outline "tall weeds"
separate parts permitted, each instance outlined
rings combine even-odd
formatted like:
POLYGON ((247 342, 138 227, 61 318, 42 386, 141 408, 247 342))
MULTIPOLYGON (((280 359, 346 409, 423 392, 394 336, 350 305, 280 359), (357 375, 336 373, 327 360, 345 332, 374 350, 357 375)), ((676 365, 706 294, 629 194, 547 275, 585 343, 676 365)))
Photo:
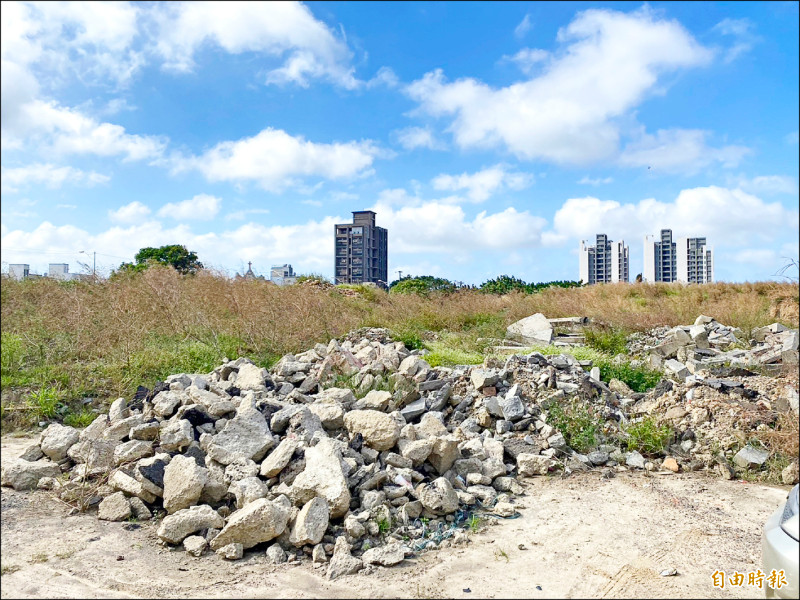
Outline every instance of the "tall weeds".
POLYGON ((611 284, 568 289, 552 288, 533 294, 491 295, 468 289, 445 295, 388 294, 380 290, 351 297, 335 289, 301 285, 278 287, 266 281, 231 280, 206 271, 189 278, 171 269, 156 267, 141 273, 106 281, 60 282, 50 279, 18 281, 4 279, 0 291, 3 338, 2 384, 4 399, 7 390, 56 386, 67 402, 86 396, 105 398, 131 394, 138 384, 151 385, 157 379, 181 370, 206 370, 226 357, 247 356, 266 367, 286 353, 295 353, 362 326, 383 326, 415 344, 432 335, 458 335, 464 352, 475 352, 480 338, 503 337, 506 325, 538 311, 551 318, 581 315, 612 328, 638 332, 655 326, 693 323, 698 314, 707 314, 728 325, 737 326, 745 331, 777 320, 791 327, 798 327, 798 284, 772 282, 689 286, 674 284, 611 284))

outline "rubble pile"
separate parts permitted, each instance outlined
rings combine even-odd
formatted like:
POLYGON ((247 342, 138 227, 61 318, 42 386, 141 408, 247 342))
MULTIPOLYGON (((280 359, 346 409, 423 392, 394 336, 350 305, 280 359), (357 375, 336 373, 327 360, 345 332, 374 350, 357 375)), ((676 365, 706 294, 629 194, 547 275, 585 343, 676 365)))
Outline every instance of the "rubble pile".
MULTIPOLYGON (((132 400, 118 399, 84 431, 52 423, 23 455, 2 472, 2 484, 19 489, 51 489, 66 501, 97 507, 98 518, 115 521, 165 514, 156 531, 160 540, 197 557, 210 550, 229 560, 240 559, 246 550, 261 549, 274 564, 307 558, 326 567, 329 578, 397 563, 415 552, 469 541, 464 528, 499 518, 517 518, 523 489, 518 478, 596 468, 608 475, 631 469, 679 471, 715 468, 729 458, 744 468, 761 464, 768 458, 749 446, 732 456, 737 437, 729 431, 761 427, 781 401, 797 410, 797 390, 761 376, 714 379, 697 372, 693 377, 666 379, 647 394, 633 392, 621 381, 600 382, 598 370, 568 354, 545 357, 538 353, 486 359, 483 365, 431 368, 420 351, 410 351, 383 329, 363 329, 296 355, 285 355, 269 372, 244 358, 226 362, 207 374, 175 374, 150 390, 141 387, 132 400), (573 450, 553 419, 554 407, 578 401, 601 425, 595 445, 584 453, 573 450), (676 432, 665 451, 648 454, 626 448, 626 427, 652 414, 676 432)), ((786 333, 769 331, 762 343, 773 344, 770 337, 786 333)))
POLYGON ((775 323, 753 330, 751 339, 746 339, 741 329, 728 327, 705 315, 700 315, 693 324, 671 328, 661 327, 646 333, 632 335, 627 345, 628 352, 633 355, 646 355, 650 365, 655 368, 662 368, 683 379, 700 370, 723 366, 746 369, 758 367, 762 370, 779 371, 783 365, 797 366, 798 362, 798 341, 800 337, 797 329, 789 329, 779 323, 775 323))

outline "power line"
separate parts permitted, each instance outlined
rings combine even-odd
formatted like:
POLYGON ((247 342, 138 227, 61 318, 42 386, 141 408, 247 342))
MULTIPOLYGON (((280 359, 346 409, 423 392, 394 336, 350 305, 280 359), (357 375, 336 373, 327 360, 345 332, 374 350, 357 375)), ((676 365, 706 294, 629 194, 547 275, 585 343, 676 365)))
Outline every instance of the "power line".
MULTIPOLYGON (((72 252, 58 252, 24 248, 15 248, 3 247, 1 251, 10 251, 24 253, 28 253, 48 255, 74 255, 81 252, 77 250, 72 252)), ((120 260, 125 260, 130 257, 124 257, 97 252, 96 255, 122 259, 120 260)))

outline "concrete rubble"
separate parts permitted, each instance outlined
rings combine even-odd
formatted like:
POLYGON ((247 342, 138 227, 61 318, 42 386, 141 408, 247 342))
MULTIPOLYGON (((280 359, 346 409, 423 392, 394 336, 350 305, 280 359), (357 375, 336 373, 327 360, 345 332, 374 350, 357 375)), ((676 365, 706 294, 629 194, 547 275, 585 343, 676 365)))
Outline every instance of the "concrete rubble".
MULTIPOLYGON (((539 353, 487 358, 482 365, 431 368, 422 351, 411 351, 382 329, 363 329, 295 355, 286 355, 268 371, 243 358, 227 361, 208 374, 174 374, 150 390, 142 388, 131 402, 121 399, 83 431, 54 424, 2 474, 2 484, 19 489, 47 488, 67 499, 90 489, 85 506, 97 506, 99 518, 114 521, 160 515, 157 537, 166 545, 183 548, 191 557, 214 551, 226 560, 237 560, 247 552, 265 552, 269 563, 308 559, 333 578, 402 562, 404 558, 442 544, 463 543, 467 515, 516 516, 523 490, 519 478, 597 469, 608 475, 630 470, 669 472, 711 470, 733 463, 743 469, 759 468, 770 456, 765 450, 741 445, 742 436, 774 423, 776 411, 797 410, 797 385, 744 370, 751 365, 797 364, 797 332, 776 325, 754 331, 752 344, 743 344, 742 333, 701 315, 694 325, 660 330, 632 337, 630 354, 664 369, 664 378, 654 389, 639 394, 620 381, 602 382, 593 366, 568 354, 545 356, 539 353), (557 409, 576 401, 602 424, 593 447, 577 452, 559 428, 557 409), (628 450, 626 428, 647 418, 669 425, 675 433, 661 452, 628 450), (334 387, 345 376, 352 387, 334 387)), ((552 339, 553 327, 543 315, 534 315, 527 327, 513 330, 520 338, 552 339)), ((784 469, 784 481, 797 481, 797 463, 784 469)))

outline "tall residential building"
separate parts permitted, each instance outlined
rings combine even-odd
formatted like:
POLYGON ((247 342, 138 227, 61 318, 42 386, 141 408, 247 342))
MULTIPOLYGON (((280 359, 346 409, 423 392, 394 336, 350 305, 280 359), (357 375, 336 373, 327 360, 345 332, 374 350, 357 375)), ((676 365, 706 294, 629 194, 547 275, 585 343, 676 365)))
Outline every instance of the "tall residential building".
POLYGON ((282 265, 272 266, 270 280, 278 285, 290 285, 296 283, 296 277, 292 267, 290 264, 284 264, 282 265))
POLYGON ((672 240, 672 229, 662 229, 660 233, 660 241, 656 241, 654 236, 644 236, 644 255, 643 282, 672 282, 676 280, 676 244, 672 240))
POLYGON ((586 246, 586 241, 581 241, 579 251, 579 260, 580 280, 587 284, 625 282, 629 282, 629 249, 623 241, 615 242, 609 240, 605 234, 596 234, 596 246, 586 246))
POLYGON ((662 229, 660 233, 660 241, 656 241, 654 236, 645 236, 644 243, 644 259, 643 280, 647 282, 664 282, 707 283, 714 281, 714 272, 713 249, 707 246, 706 237, 692 238, 679 238, 676 242, 672 242, 672 229, 662 229))
POLYGON ((705 237, 697 238, 681 238, 677 239, 676 274, 677 281, 688 283, 709 283, 714 281, 713 248, 707 246, 707 242, 705 237))
POLYGON ((353 211, 353 224, 335 224, 335 284, 344 284, 373 283, 386 288, 388 279, 388 233, 386 229, 375 225, 376 212, 370 211, 353 211))

